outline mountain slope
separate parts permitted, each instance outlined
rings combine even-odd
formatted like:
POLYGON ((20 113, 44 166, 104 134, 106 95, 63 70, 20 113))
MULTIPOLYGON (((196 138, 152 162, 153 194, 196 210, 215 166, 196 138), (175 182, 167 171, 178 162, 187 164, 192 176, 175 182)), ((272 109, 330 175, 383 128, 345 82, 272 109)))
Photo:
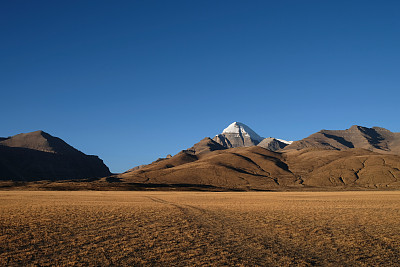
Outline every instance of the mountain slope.
POLYGON ((257 146, 249 147, 234 148, 210 152, 200 157, 182 152, 171 158, 147 166, 139 170, 125 173, 119 176, 122 182, 129 183, 168 184, 184 184, 210 186, 227 189, 250 190, 268 190, 290 188, 298 189, 311 187, 324 188, 400 188, 400 156, 394 155, 381 154, 364 149, 348 149, 343 151, 328 149, 311 148, 299 150, 293 150, 282 153, 273 152, 257 146))
POLYGON ((38 131, 0 139, 0 180, 23 180, 27 181, 49 179, 47 180, 75 179, 101 177, 107 176, 111 174, 107 166, 97 156, 87 155, 77 150, 60 139, 42 131, 38 131))
POLYGON ((200 158, 182 152, 171 158, 148 166, 137 171, 129 172, 119 176, 124 182, 159 184, 181 184, 204 185, 228 189, 253 190, 266 190, 288 188, 295 188, 299 189, 308 187, 329 188, 400 188, 400 156, 394 155, 381 154, 363 149, 350 149, 343 151, 312 148, 300 150, 294 150, 283 153, 276 153, 260 147, 254 146, 250 147, 235 148, 210 152, 200 158))
POLYGON ((63 154, 84 154, 77 150, 65 142, 61 139, 53 136, 43 131, 36 131, 34 132, 26 133, 22 133, 9 138, 4 138, 4 140, 0 142, 1 145, 9 147, 16 147, 30 149, 45 152, 63 154))
POLYGON ((186 150, 183 150, 187 153, 188 153, 199 156, 204 155, 210 152, 218 150, 222 150, 226 149, 226 148, 208 137, 206 137, 199 142, 194 145, 190 148, 186 150))
POLYGON ((272 151, 277 151, 281 149, 282 149, 288 145, 288 142, 284 142, 281 140, 274 138, 270 137, 262 140, 257 146, 264 147, 262 148, 268 149, 272 151))
POLYGON ((281 155, 259 147, 254 146, 252 147, 234 148, 226 150, 213 151, 199 158, 189 158, 184 164, 182 159, 185 153, 180 153, 170 159, 162 161, 162 164, 155 164, 139 170, 123 174, 119 176, 126 182, 153 183, 209 185, 217 187, 235 189, 258 189, 277 188, 281 186, 299 186, 299 181, 288 169, 286 165, 281 159, 281 155))
POLYGON ((400 188, 400 156, 376 153, 369 150, 356 148, 349 149, 342 151, 311 148, 297 151, 293 150, 285 153, 286 163, 290 166, 290 170, 303 180, 304 185, 320 187, 332 187, 336 186, 349 187, 380 188, 388 188, 386 187, 400 188))
POLYGON ((362 148, 382 153, 400 154, 400 133, 393 133, 386 129, 377 127, 369 128, 355 125, 350 128, 345 130, 322 130, 303 139, 298 141, 296 141, 284 148, 285 151, 296 149, 296 150, 313 147, 326 149, 343 150, 351 148, 362 148))
POLYGON ((149 170, 157 170, 175 167, 184 164, 189 163, 195 161, 213 151, 220 150, 225 150, 226 148, 207 137, 195 144, 190 148, 183 150, 174 156, 172 157, 162 158, 155 161, 149 164, 138 167, 133 168, 125 172, 126 173, 135 172, 133 171, 145 172, 149 170))
POLYGON ((393 133, 385 129, 376 127, 370 128, 354 126, 346 130, 323 130, 299 141, 290 142, 273 138, 265 138, 255 146, 260 137, 247 127, 239 123, 232 123, 224 132, 213 139, 205 138, 190 149, 184 150, 171 158, 155 162, 140 169, 125 173, 119 177, 125 182, 156 184, 184 184, 214 186, 219 188, 247 190, 267 190, 281 188, 306 188, 310 187, 327 188, 400 188, 400 156, 391 154, 398 153, 400 144, 399 133, 393 133))

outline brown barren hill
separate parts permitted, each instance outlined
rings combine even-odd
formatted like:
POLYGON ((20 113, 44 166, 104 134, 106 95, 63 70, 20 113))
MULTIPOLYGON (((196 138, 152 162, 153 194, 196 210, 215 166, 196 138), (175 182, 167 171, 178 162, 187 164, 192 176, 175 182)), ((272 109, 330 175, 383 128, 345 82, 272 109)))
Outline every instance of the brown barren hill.
POLYGON ((44 180, 79 179, 86 178, 103 177, 111 174, 107 166, 97 156, 87 155, 69 145, 61 139, 42 131, 37 131, 29 133, 19 134, 12 137, 0 139, 0 180, 21 180, 25 181, 44 180))
POLYGON ((299 186, 300 181, 288 170, 288 166, 282 161, 282 155, 259 147, 254 146, 246 148, 236 148, 224 150, 211 151, 207 153, 200 153, 199 155, 188 153, 189 150, 183 151, 171 158, 147 166, 139 170, 119 175, 125 181, 145 183, 154 183, 208 185, 222 188, 233 189, 261 189, 276 188, 282 186, 299 186))
MULTIPOLYGON (((383 154, 360 148, 348 148, 342 151, 333 149, 313 148, 275 152, 256 146, 216 150, 197 150, 193 148, 181 152, 171 158, 156 162, 140 169, 122 174, 118 177, 124 182, 132 183, 206 185, 224 189, 245 190, 274 190, 291 189, 300 190, 310 188, 334 188, 338 189, 355 188, 400 188, 400 155, 383 154), (204 151, 198 153, 194 151, 204 151)), ((213 144, 211 139, 203 139, 196 147, 201 147, 205 144, 213 144)))
POLYGON ((381 154, 364 149, 349 149, 344 151, 315 149, 302 149, 304 150, 285 152, 286 163, 290 166, 290 170, 303 180, 303 185, 307 186, 324 187, 346 187, 369 188, 400 188, 400 156, 396 155, 381 154))
POLYGON ((197 160, 201 157, 213 151, 226 149, 224 147, 207 137, 202 140, 191 147, 178 153, 178 154, 172 157, 169 154, 167 158, 160 158, 150 164, 146 165, 141 165, 140 167, 136 167, 132 169, 127 171, 126 173, 135 172, 140 172, 140 173, 148 171, 160 170, 175 167, 184 164, 192 162, 197 160))
POLYGON ((386 129, 378 127, 369 128, 355 125, 350 128, 345 130, 322 130, 309 136, 309 137, 294 142, 283 149, 285 151, 296 149, 297 150, 307 148, 318 148, 339 150, 343 150, 351 148, 363 148, 381 153, 400 154, 400 133, 394 133, 386 129))

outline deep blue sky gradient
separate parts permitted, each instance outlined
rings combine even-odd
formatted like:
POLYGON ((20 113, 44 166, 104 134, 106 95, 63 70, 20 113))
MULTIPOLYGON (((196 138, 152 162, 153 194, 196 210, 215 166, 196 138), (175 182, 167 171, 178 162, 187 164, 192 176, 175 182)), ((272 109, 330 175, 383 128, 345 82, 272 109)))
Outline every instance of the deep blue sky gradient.
POLYGON ((8 136, 40 129, 59 137, 85 153, 99 155, 114 172, 121 172, 139 164, 148 163, 169 153, 174 154, 189 147, 206 136, 213 137, 234 120, 245 123, 262 136, 298 140, 322 129, 345 129, 355 124, 369 127, 380 126, 400 133, 399 117, 400 113, 400 1, 158 1, 16 1, 0 2, 0 109, 1 115, 0 136, 8 136))

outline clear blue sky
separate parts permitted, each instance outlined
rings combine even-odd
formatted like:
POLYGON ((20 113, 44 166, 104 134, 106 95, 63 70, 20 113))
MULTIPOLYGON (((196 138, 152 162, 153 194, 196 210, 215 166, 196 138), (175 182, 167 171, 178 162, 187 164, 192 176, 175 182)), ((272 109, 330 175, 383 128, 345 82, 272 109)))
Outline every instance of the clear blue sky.
POLYGON ((238 121, 245 123, 262 136, 298 140, 322 129, 345 129, 354 124, 366 126, 381 126, 400 133, 400 1, 211 1, 8 1, 0 2, 0 109, 1 115, 0 136, 7 136, 41 129, 64 140, 85 153, 99 155, 114 172, 121 172, 139 164, 148 163, 169 153, 174 154, 207 136, 211 137, 219 133, 231 122, 238 121))

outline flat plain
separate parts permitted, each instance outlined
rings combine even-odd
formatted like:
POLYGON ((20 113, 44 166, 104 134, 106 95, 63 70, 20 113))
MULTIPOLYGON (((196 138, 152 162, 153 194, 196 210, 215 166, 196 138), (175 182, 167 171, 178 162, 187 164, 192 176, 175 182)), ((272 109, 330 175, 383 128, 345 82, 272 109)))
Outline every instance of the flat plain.
POLYGON ((0 266, 99 265, 115 265, 192 266, 196 265, 277 266, 297 265, 302 266, 373 266, 400 266, 400 191, 336 192, 167 192, 33 191, 0 191, 0 262, 0 266))

